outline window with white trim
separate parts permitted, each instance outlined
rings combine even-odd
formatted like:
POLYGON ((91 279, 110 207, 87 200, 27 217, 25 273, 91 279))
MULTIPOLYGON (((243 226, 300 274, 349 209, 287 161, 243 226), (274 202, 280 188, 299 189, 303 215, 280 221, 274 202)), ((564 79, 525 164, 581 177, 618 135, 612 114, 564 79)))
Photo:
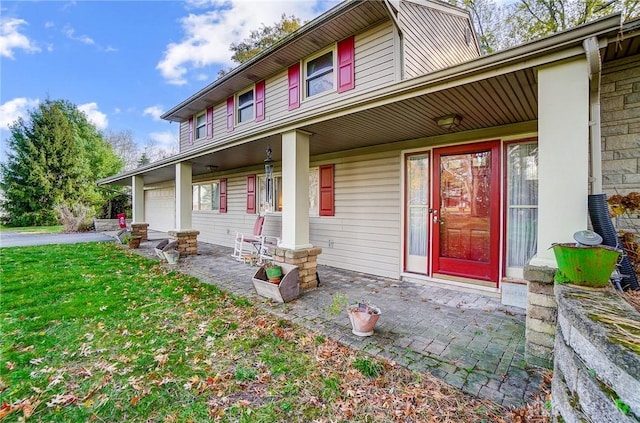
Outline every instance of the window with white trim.
POLYGON ((205 138, 207 134, 206 133, 206 113, 202 113, 198 115, 197 114, 195 122, 196 130, 196 139, 198 139, 205 138))
POLYGON ((197 211, 220 211, 220 186, 219 181, 214 181, 212 182, 193 184, 192 187, 192 210, 197 211))
POLYGON ((335 48, 323 52, 318 55, 304 61, 303 72, 304 70, 305 92, 305 97, 307 98, 329 91, 335 90, 335 48))
POLYGON ((538 147, 537 142, 522 142, 507 145, 507 161, 506 165, 507 181, 507 222, 506 235, 507 239, 506 246, 506 277, 523 278, 523 269, 528 260, 537 252, 538 207, 538 147))
POLYGON ((237 110, 236 108, 237 123, 242 123, 247 122, 253 120, 255 115, 254 110, 255 97, 254 94, 254 89, 252 86, 249 90, 239 93, 237 97, 237 110))
MULTIPOLYGON (((273 185, 272 189, 267 189, 266 179, 265 175, 261 175, 258 179, 258 187, 259 213, 272 212, 281 212, 283 208, 282 193, 282 179, 281 174, 274 174, 273 179, 273 185), (266 197, 270 191, 270 198, 266 197)), ((318 216, 319 212, 319 177, 317 168, 313 168, 309 170, 309 212, 310 216, 318 216)))

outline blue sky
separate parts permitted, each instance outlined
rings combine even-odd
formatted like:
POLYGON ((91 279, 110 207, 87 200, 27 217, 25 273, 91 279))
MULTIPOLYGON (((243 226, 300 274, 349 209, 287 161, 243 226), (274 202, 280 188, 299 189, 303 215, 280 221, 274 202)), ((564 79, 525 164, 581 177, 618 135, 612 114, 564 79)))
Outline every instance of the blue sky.
POLYGON ((226 0, 150 1, 0 1, 0 136, 3 161, 9 124, 47 98, 69 100, 86 113, 90 121, 103 131, 131 130, 136 143, 141 147, 150 143, 170 149, 176 143, 179 125, 159 120, 161 114, 217 78, 217 70, 234 66, 230 59, 229 45, 247 38, 251 30, 279 21, 282 14, 295 15, 304 21, 312 19, 336 4, 336 0, 226 0))

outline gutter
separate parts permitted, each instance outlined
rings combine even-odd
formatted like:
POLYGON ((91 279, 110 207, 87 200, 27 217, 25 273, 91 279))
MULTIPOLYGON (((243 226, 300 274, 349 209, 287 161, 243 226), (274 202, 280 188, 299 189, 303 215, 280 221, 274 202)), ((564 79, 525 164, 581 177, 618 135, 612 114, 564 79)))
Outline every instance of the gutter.
POLYGON ((598 40, 595 36, 584 40, 583 45, 585 52, 587 62, 590 81, 589 104, 590 102, 590 148, 591 162, 590 170, 591 194, 601 194, 603 190, 602 171, 602 152, 601 129, 600 96, 602 63, 600 53, 598 40))

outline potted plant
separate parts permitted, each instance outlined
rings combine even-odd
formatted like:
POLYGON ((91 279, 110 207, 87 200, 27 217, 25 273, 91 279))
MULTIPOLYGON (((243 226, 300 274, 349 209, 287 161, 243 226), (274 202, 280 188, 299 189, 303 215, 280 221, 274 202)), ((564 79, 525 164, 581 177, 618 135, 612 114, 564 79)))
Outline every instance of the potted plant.
POLYGON ((347 308, 348 315, 352 326, 352 334, 359 336, 371 336, 374 331, 374 327, 378 320, 381 314, 381 310, 373 304, 363 301, 356 304, 349 305, 347 308))
POLYGON ((141 247, 140 246, 140 245, 142 238, 141 236, 135 236, 130 233, 126 233, 122 238, 122 242, 127 244, 129 248, 133 249, 141 247))
POLYGON ((279 284, 282 278, 283 274, 282 267, 271 262, 268 262, 263 265, 266 275, 269 281, 274 284, 279 284))
POLYGON ((255 290, 257 294, 274 300, 281 303, 288 302, 298 297, 300 292, 299 281, 299 271, 297 266, 283 263, 276 265, 272 263, 266 263, 258 268, 252 279, 255 290), (268 269, 273 269, 270 273, 274 275, 280 272, 281 276, 271 278, 266 274, 268 269), (274 278, 279 281, 276 283, 274 278))

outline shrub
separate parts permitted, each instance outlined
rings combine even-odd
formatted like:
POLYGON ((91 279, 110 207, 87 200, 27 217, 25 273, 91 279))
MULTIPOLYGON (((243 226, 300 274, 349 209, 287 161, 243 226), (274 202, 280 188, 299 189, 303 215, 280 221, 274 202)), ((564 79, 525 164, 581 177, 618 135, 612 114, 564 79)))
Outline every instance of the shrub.
POLYGON ((89 206, 79 203, 77 203, 72 205, 60 204, 55 207, 56 212, 58 213, 58 217, 63 227, 63 232, 77 232, 90 230, 93 225, 91 218, 91 209, 89 206))

